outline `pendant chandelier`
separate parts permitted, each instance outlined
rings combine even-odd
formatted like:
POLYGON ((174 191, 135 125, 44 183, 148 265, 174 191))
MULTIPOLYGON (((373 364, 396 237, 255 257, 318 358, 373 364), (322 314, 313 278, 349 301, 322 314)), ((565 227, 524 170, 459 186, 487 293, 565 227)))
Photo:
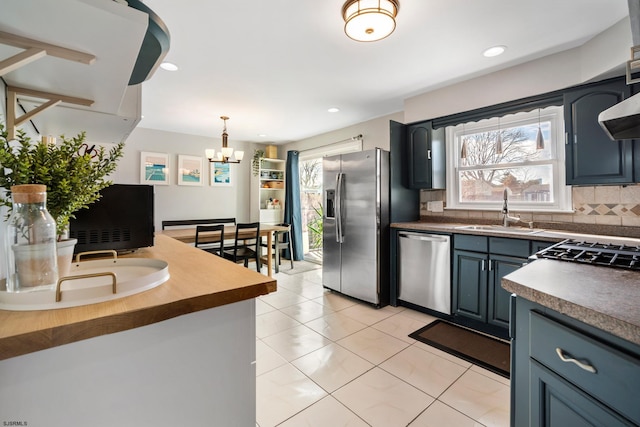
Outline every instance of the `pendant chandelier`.
POLYGON ((228 135, 226 125, 226 121, 230 118, 226 116, 220 116, 224 123, 222 135, 222 144, 221 151, 216 154, 215 149, 205 149, 206 156, 210 162, 215 163, 240 163, 244 156, 244 152, 239 150, 235 151, 235 157, 233 148, 228 147, 228 135), (230 157, 234 156, 233 161, 230 157))
POLYGON ((342 15, 345 22, 344 30, 347 36, 354 40, 365 42, 380 40, 387 37, 395 30, 396 24, 395 19, 399 9, 399 0, 347 0, 342 7, 342 15))

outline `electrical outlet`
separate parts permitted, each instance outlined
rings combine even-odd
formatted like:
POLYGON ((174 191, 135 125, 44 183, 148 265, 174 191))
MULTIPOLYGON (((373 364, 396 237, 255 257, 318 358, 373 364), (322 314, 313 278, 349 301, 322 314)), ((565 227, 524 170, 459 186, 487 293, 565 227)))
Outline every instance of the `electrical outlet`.
POLYGON ((427 210, 433 212, 443 212, 443 201, 431 201, 427 202, 427 210))

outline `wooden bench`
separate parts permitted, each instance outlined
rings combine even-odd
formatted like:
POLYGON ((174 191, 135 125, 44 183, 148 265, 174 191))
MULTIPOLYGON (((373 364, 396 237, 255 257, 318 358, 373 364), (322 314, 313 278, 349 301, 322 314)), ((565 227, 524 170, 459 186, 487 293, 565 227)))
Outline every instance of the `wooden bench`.
POLYGON ((161 222, 162 230, 164 230, 168 227, 179 227, 199 225, 229 224, 236 225, 236 218, 218 218, 216 219, 203 219, 181 220, 166 220, 161 222))

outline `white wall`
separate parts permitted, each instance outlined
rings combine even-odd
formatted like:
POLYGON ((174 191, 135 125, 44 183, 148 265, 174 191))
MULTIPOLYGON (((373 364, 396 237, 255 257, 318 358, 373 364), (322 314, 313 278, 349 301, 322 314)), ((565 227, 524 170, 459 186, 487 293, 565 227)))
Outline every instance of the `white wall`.
POLYGON ((378 147, 389 151, 390 144, 389 141, 389 121, 392 120, 403 123, 404 121, 404 116, 403 112, 398 112, 377 118, 351 126, 295 142, 284 145, 278 152, 285 153, 289 150, 295 150, 302 151, 327 145, 353 137, 362 134, 363 136, 363 149, 366 150, 378 147))
POLYGON ((229 145, 236 149, 245 150, 245 159, 239 164, 231 164, 233 183, 232 187, 213 187, 209 185, 209 164, 205 156, 205 148, 219 149, 221 144, 220 137, 205 137, 161 131, 137 127, 131 134, 125 144, 125 154, 119 163, 116 171, 111 177, 114 183, 129 184, 140 184, 140 152, 147 152, 169 153, 170 185, 155 185, 155 222, 156 230, 160 230, 162 220, 232 217, 236 217, 239 222, 250 221, 250 192, 251 158, 253 151, 253 144, 244 142, 230 141, 229 145), (204 166, 204 186, 182 186, 177 184, 177 167, 179 154, 203 157, 204 166))
POLYGON ((404 105, 404 112, 406 123, 440 117, 561 89, 589 81, 610 77, 612 72, 619 69, 629 58, 629 49, 632 45, 629 21, 627 17, 579 47, 528 62, 459 83, 441 88, 406 99, 404 105))
POLYGON ((633 44, 631 38, 629 18, 627 17, 605 31, 578 47, 534 60, 472 79, 437 89, 406 99, 404 103, 404 111, 385 116, 285 145, 284 150, 302 150, 320 147, 361 134, 364 136, 364 150, 376 147, 389 149, 389 120, 408 123, 449 115, 565 88, 593 80, 598 80, 621 74, 622 66, 629 58, 629 49, 633 44))

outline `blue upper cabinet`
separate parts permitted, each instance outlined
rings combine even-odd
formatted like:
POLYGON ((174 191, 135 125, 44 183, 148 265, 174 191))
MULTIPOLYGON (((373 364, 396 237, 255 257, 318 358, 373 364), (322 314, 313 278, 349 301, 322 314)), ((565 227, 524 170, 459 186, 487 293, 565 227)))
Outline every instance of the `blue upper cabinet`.
POLYGON ((630 89, 623 80, 617 80, 564 92, 564 116, 566 136, 565 146, 566 162, 566 180, 568 185, 620 184, 633 182, 633 141, 629 140, 621 141, 612 141, 605 133, 598 123, 598 116, 600 112, 620 102, 630 96, 630 89))
POLYGON ((434 131, 431 121, 408 125, 406 129, 405 174, 405 184, 408 188, 417 189, 445 189, 445 132, 443 127, 434 131))

